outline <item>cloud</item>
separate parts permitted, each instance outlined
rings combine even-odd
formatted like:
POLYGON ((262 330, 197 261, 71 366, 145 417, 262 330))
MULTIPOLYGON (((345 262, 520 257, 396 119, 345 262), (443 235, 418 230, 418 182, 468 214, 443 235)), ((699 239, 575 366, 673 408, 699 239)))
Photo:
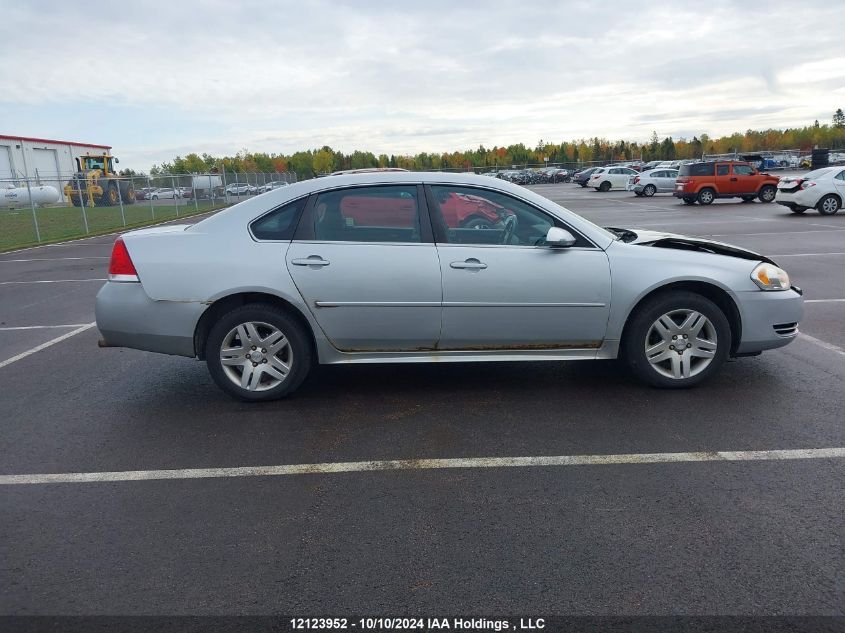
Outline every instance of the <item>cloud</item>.
POLYGON ((494 0, 482 4, 435 1, 413 3, 347 2, 217 2, 172 3, 144 0, 122 5, 119 11, 80 11, 73 4, 38 1, 7 6, 0 50, 0 113, 9 133, 98 141, 114 145, 123 163, 143 168, 187 151, 232 152, 242 149, 283 152, 329 144, 340 149, 395 153, 434 151, 544 139, 558 141, 587 136, 644 140, 651 132, 717 135, 751 127, 803 125, 815 119, 826 120, 840 104, 843 62, 838 27, 825 2, 806 1, 797 12, 792 2, 768 2, 765 8, 713 0, 703 13, 698 6, 651 1, 620 2, 605 10, 593 2, 517 3, 494 0), (795 33, 813 33, 813 46, 796 43, 795 33))

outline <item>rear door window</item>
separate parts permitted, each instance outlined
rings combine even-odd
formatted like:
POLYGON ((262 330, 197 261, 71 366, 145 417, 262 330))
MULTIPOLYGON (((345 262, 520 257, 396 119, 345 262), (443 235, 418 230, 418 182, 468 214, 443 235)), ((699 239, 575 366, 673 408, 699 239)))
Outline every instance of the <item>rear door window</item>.
POLYGON ((716 172, 716 176, 725 176, 729 175, 730 171, 730 166, 726 164, 717 165, 716 172))
POLYGON ((416 185, 394 186, 360 187, 322 193, 316 199, 314 213, 314 234, 316 239, 324 241, 380 242, 422 243, 420 211, 416 185))

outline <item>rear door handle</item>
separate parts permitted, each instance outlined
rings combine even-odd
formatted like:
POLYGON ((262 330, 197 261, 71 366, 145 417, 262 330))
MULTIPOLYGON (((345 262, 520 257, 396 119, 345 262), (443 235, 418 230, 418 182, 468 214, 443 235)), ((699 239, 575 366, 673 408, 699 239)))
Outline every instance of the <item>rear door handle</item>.
POLYGON ((478 270, 487 268, 487 264, 479 261, 479 260, 474 258, 470 258, 464 261, 458 261, 450 263, 450 267, 456 269, 465 269, 478 270))
POLYGON ((324 266, 328 266, 330 262, 321 258, 319 255, 312 255, 306 258, 302 258, 292 259, 291 262, 293 265, 300 266, 316 266, 320 267, 324 266))
POLYGON ((735 181, 739 180, 735 177, 733 177, 729 179, 731 180, 729 181, 735 181))

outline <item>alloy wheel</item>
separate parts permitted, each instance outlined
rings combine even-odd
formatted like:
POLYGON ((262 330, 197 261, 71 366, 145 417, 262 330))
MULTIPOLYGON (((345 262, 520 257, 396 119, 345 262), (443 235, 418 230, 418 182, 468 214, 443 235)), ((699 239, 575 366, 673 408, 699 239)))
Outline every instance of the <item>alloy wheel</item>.
POLYGON ((821 205, 821 209, 822 213, 827 214, 833 214, 837 212, 839 208, 839 203, 837 199, 832 196, 827 196, 823 201, 821 205))
POLYGON ((294 360, 291 345, 283 332, 276 327, 264 322, 246 322, 231 329, 223 339, 220 349, 220 362, 226 376, 236 385, 248 391, 265 391, 276 387, 288 377, 294 360))
POLYGON ((718 346, 716 329, 712 322, 700 312, 687 309, 677 309, 664 314, 657 319, 650 327, 645 338, 645 355, 654 370, 663 376, 674 379, 688 379, 700 373, 714 360, 718 346))

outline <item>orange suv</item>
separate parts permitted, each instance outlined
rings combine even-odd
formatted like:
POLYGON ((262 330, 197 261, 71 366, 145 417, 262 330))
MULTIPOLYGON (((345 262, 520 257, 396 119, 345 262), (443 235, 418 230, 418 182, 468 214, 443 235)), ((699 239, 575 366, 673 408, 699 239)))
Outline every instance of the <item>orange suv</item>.
POLYGON ((696 201, 703 205, 711 204, 716 198, 740 197, 746 203, 758 198, 761 202, 770 203, 776 198, 778 178, 769 174, 759 172, 746 162, 732 161, 709 161, 684 164, 680 167, 673 195, 683 200, 687 204, 694 204, 696 201))

